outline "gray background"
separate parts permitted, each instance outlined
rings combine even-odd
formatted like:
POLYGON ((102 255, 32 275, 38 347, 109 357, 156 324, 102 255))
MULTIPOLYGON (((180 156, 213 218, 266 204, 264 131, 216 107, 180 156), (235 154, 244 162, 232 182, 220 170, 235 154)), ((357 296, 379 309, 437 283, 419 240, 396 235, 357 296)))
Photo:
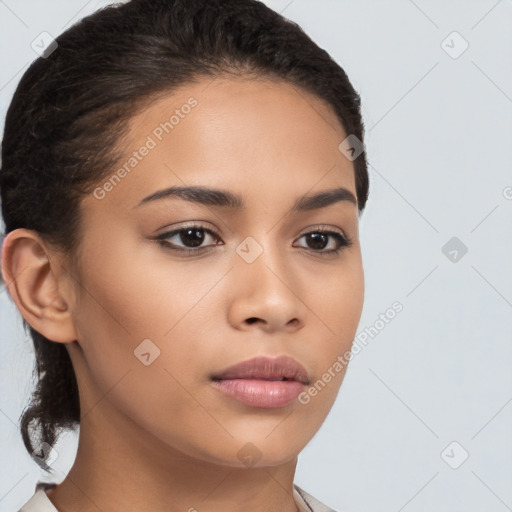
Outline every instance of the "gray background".
MULTIPOLYGON (((341 0, 267 0, 268 5, 300 25, 344 67, 363 100, 370 171, 370 198, 360 226, 366 283, 365 304, 358 333, 368 332, 368 342, 352 359, 338 399, 322 428, 300 456, 295 483, 339 511, 354 512, 372 511, 503 512, 512 510, 512 229, 512 29, 512 5, 511 1, 341 0), (398 300, 404 309, 383 327, 378 318, 398 300)), ((0 376, 2 389, 0 407, 0 511, 12 512, 33 494, 35 481, 44 478, 23 447, 16 423, 31 389, 32 350, 17 313, 4 288, 0 289, 0 376)), ((30 43, 44 30, 56 36, 75 21, 108 2, 76 0, 26 1, 4 0, 0 2, 0 113, 2 122, 15 87, 28 64, 36 57, 30 43)), ((76 438, 72 433, 58 443, 57 476, 60 482, 73 460, 76 438)))

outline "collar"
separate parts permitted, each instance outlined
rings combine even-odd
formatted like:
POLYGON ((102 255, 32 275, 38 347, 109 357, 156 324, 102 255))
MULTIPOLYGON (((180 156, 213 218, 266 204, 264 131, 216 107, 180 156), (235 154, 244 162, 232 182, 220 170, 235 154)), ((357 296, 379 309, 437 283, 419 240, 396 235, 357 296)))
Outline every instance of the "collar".
MULTIPOLYGON (((53 504, 46 494, 45 490, 55 486, 55 483, 37 482, 35 493, 31 498, 20 510, 19 512, 31 512, 35 511, 40 512, 58 512, 53 504)), ((299 512, 313 512, 313 510, 304 499, 302 493, 305 492, 294 484, 293 493, 293 497, 297 505, 299 512)))

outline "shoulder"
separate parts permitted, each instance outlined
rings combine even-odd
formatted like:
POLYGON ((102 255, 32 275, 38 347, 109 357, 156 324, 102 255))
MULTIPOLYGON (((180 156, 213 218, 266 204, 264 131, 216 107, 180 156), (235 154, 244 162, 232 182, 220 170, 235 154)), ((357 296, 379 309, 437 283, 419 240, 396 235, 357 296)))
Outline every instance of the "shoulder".
POLYGON ((337 511, 329 507, 315 498, 295 484, 294 483, 294 488, 303 500, 309 507, 312 512, 337 512, 337 511))
POLYGON ((47 489, 54 486, 56 484, 42 483, 38 483, 36 486, 35 492, 31 498, 24 504, 18 512, 58 512, 44 491, 47 489))

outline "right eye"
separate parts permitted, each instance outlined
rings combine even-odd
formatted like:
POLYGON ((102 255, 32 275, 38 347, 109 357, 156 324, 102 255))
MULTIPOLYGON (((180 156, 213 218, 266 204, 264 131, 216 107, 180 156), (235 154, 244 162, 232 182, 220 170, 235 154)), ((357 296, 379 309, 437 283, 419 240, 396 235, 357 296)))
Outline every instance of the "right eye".
POLYGON ((221 244, 215 243, 202 246, 203 242, 210 237, 217 241, 221 241, 217 233, 210 229, 200 225, 192 225, 160 234, 155 238, 164 248, 181 252, 185 252, 190 254, 195 253, 204 252, 205 249, 210 250, 210 248, 221 244))

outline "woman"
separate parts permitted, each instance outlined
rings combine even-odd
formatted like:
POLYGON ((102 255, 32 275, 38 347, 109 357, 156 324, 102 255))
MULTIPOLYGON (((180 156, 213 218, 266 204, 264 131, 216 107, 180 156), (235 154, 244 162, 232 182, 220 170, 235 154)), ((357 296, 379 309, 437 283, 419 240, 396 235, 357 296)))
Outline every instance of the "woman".
POLYGON ((176 510, 326 511, 330 509, 293 483, 298 455, 319 429, 337 397, 363 306, 364 280, 357 225, 369 194, 359 97, 342 69, 296 25, 254 0, 135 0, 95 12, 62 34, 24 74, 6 116, 0 177, 2 212, 6 228, 1 273, 34 341, 39 381, 32 402, 20 419, 24 445, 38 463, 50 472, 53 447, 61 430, 80 426, 77 458, 63 482, 39 485, 21 511, 176 510))

